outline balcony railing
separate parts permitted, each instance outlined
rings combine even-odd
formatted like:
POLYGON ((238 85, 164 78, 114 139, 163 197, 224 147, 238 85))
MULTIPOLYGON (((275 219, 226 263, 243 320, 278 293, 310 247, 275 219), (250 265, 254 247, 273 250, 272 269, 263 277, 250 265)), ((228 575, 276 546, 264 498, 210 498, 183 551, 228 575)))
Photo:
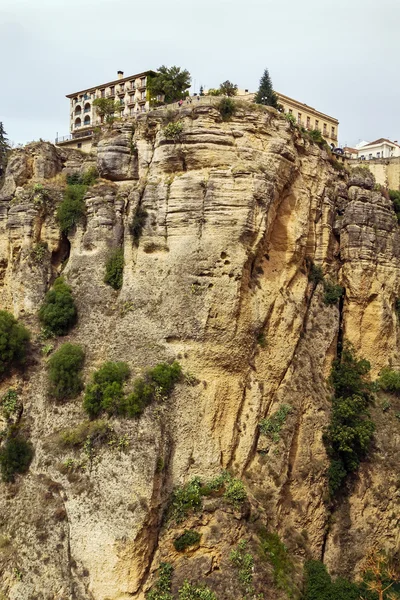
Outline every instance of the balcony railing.
POLYGON ((83 112, 86 113, 90 112, 91 110, 91 108, 85 108, 83 112))

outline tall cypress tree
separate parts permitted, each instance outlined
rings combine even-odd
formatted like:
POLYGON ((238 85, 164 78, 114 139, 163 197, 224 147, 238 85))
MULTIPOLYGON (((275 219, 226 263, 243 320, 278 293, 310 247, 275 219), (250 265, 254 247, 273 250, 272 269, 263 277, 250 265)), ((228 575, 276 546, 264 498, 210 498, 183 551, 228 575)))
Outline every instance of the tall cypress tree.
POLYGON ((272 82, 269 73, 268 69, 265 69, 264 73, 260 81, 259 89, 255 96, 254 101, 255 103, 275 107, 273 108, 278 108, 278 100, 277 96, 273 90, 272 82))
POLYGON ((2 122, 0 122, 0 177, 3 173, 7 162, 7 155, 10 148, 7 137, 7 133, 5 132, 4 127, 2 122))

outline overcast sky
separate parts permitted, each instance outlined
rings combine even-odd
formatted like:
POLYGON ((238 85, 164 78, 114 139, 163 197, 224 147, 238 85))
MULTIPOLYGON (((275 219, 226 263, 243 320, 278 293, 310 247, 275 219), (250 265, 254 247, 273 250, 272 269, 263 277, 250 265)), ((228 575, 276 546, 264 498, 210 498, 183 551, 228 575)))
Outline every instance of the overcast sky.
POLYGON ((69 106, 65 94, 115 79, 117 70, 123 70, 126 76, 148 69, 157 69, 161 64, 182 66, 190 71, 197 92, 200 86, 215 87, 228 78, 242 88, 256 90, 264 68, 268 67, 275 89, 339 119, 339 138, 342 145, 384 137, 400 141, 399 103, 400 85, 398 76, 400 0, 65 0, 0 0, 0 117, 11 141, 18 143, 42 138, 52 140, 55 136, 68 134, 69 106))

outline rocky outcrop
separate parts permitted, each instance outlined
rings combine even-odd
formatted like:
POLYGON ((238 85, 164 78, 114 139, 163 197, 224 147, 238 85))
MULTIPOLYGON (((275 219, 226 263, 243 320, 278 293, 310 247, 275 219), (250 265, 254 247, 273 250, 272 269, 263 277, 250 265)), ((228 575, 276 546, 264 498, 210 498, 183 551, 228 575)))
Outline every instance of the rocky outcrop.
MULTIPOLYGON (((394 490, 393 461, 400 443, 394 415, 390 417, 391 437, 385 433, 386 422, 376 407, 376 447, 333 522, 326 499, 327 458, 322 436, 329 419, 331 393, 326 380, 342 333, 371 362, 373 375, 389 363, 398 366, 398 325, 394 302, 399 295, 398 257, 399 249, 398 227, 389 201, 375 190, 368 174, 350 176, 335 171, 319 148, 311 144, 274 111, 241 108, 231 121, 223 122, 216 107, 200 105, 167 115, 163 110, 140 116, 131 124, 117 125, 98 142, 97 155, 87 158, 46 145, 16 151, 10 160, 0 204, 0 305, 25 319, 35 334, 30 366, 23 378, 17 373, 1 386, 18 385, 36 454, 28 476, 19 478, 15 486, 0 486, 0 534, 13 540, 5 554, 0 548, 1 586, 12 600, 27 600, 43 589, 48 598, 142 599, 161 560, 175 564, 174 589, 185 577, 203 581, 216 591, 220 600, 243 597, 241 588, 232 584, 231 549, 245 537, 257 552, 257 527, 278 533, 290 549, 294 566, 293 581, 301 583, 301 566, 305 557, 324 558, 332 572, 356 573, 365 550, 377 540, 395 548, 392 514, 398 512, 398 494, 394 490), (41 354, 37 310, 52 279, 61 272, 71 286, 78 306, 79 322, 67 339, 85 346, 85 381, 103 360, 127 360, 134 378, 159 362, 178 359, 188 377, 181 382, 167 402, 147 408, 140 420, 110 419, 118 439, 126 440, 122 450, 104 446, 84 468, 66 469, 66 460, 86 460, 57 447, 57 432, 85 419, 80 399, 57 406, 46 397, 46 364, 41 354), (178 527, 162 518, 173 488, 197 476, 207 481, 225 469, 245 482, 249 500, 243 513, 226 506, 219 498, 205 501, 204 511, 178 527), (84 170, 96 160, 101 178, 86 194, 86 220, 65 239, 59 232, 54 212, 62 196, 64 173, 84 170), (341 306, 323 304, 323 286, 308 281, 312 263, 322 267, 325 277, 346 287, 341 306), (118 293, 104 284, 105 260, 118 245, 124 247, 124 282, 118 293), (276 440, 260 435, 259 421, 274 414, 283 403, 291 408, 276 440), (172 540, 192 525, 203 533, 199 546, 183 555, 174 551, 172 540), (130 225, 139 208, 148 215, 139 241, 133 239, 130 225), (180 120, 184 130, 174 139, 167 137, 164 128, 170 120, 180 120), (33 250, 38 242, 47 242, 47 252, 35 263, 33 250), (45 188, 47 200, 37 200, 36 181, 45 188), (20 582, 15 576, 15 567, 24 575, 20 582), (27 526, 18 527, 22 512, 27 526)), ((257 565, 255 581, 267 598, 286 597, 274 588, 270 565, 257 565)))

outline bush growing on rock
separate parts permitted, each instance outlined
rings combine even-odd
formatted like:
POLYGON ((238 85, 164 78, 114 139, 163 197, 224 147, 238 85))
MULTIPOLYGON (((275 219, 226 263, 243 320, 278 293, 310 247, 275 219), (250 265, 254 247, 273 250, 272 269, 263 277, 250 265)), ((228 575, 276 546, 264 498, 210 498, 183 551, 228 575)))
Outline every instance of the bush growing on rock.
POLYGON ((66 235, 82 220, 85 214, 85 204, 84 199, 87 189, 87 185, 77 184, 72 185, 67 185, 64 195, 64 199, 59 206, 57 212, 56 217, 60 227, 61 232, 66 235))
POLYGON ((70 287, 65 283, 63 278, 59 277, 55 281, 52 289, 47 292, 44 302, 39 311, 39 320, 44 327, 54 335, 66 335, 71 328, 76 323, 77 317, 77 312, 70 287))
POLYGON ((117 414, 121 412, 124 397, 123 386, 129 375, 129 368, 127 364, 123 362, 105 362, 92 376, 92 382, 86 387, 83 405, 84 408, 91 418, 98 416, 103 410, 109 414, 117 414))
POLYGON ((33 449, 31 444, 27 441, 15 430, 11 430, 3 445, 0 450, 0 465, 3 481, 8 482, 13 482, 16 474, 23 474, 28 470, 33 457, 33 449))
POLYGON ((329 281, 324 281, 324 295, 323 300, 326 305, 332 305, 337 304, 338 301, 342 296, 344 292, 344 288, 339 285, 333 283, 329 281))
POLYGON ((0 313, 0 376, 4 374, 11 366, 22 363, 25 358, 30 337, 30 333, 23 325, 19 323, 11 313, 1 310, 0 313))
POLYGON ((396 371, 391 369, 387 367, 387 368, 382 369, 378 382, 379 385, 382 390, 398 395, 400 395, 400 371, 396 371))
POLYGON ((127 396, 124 405, 123 410, 129 417, 137 417, 143 412, 144 408, 154 401, 165 399, 170 395, 175 385, 180 379, 182 375, 182 368, 176 360, 173 364, 161 363, 146 372, 144 378, 139 378, 134 381, 133 392, 127 396))
POLYGON ((164 136, 168 139, 173 139, 174 141, 178 141, 183 130, 183 124, 180 120, 176 122, 172 122, 165 126, 163 130, 164 136))
POLYGON ((53 355, 48 362, 49 393, 54 399, 63 400, 73 398, 79 394, 83 387, 81 376, 81 371, 83 367, 84 357, 84 352, 81 346, 69 343, 65 343, 53 355))
POLYGON ((197 545, 201 539, 201 535, 197 532, 192 530, 185 530, 184 533, 174 540, 174 547, 178 552, 182 552, 189 547, 197 545))
POLYGON ((228 121, 236 112, 236 107, 235 103, 231 98, 225 97, 221 99, 222 100, 218 103, 217 107, 224 121, 228 121))
POLYGON ((104 280, 105 283, 109 285, 114 289, 117 290, 121 289, 123 282, 123 278, 124 258, 123 249, 119 248, 113 252, 107 261, 106 266, 106 274, 104 280))

